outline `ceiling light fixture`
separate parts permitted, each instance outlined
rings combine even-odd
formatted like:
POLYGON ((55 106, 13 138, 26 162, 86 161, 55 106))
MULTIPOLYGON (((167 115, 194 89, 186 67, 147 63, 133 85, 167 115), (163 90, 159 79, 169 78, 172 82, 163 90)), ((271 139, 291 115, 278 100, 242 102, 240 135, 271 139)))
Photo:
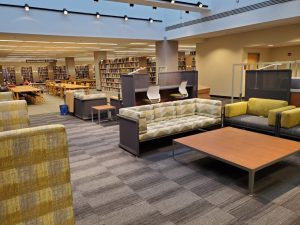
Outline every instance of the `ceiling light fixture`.
POLYGON ((174 4, 175 2, 175 0, 171 0, 171 3, 174 4))
POLYGON ((68 15, 68 13, 67 8, 66 10, 64 7, 63 12, 64 15, 68 15))
POLYGON ((100 13, 98 11, 96 14, 96 18, 99 19, 100 19, 100 13))
POLYGON ((155 10, 158 8, 155 6, 152 7, 154 11, 155 10))
POLYGON ((202 8, 203 6, 204 5, 200 2, 197 3, 197 4, 199 8, 202 8))
POLYGON ((134 4, 132 3, 129 4, 130 7, 134 7, 134 4))
POLYGON ((94 0, 95 3, 98 3, 100 1, 98 0, 94 0))
POLYGON ((29 5, 27 4, 26 3, 24 7, 25 11, 29 11, 30 9, 29 5))
POLYGON ((151 18, 149 18, 149 22, 152 23, 153 23, 153 19, 151 18))
POLYGON ((128 16, 126 14, 124 17, 125 22, 126 21, 128 20, 128 16))
POLYGON ((189 11, 185 11, 186 14, 189 14, 189 11))

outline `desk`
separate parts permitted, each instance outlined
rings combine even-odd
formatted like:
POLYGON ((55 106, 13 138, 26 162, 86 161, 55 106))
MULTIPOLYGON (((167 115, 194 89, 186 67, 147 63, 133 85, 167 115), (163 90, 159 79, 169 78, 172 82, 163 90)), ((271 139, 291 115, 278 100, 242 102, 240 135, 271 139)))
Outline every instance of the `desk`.
POLYGON ((19 94, 22 93, 32 93, 36 94, 41 95, 41 89, 35 88, 36 87, 26 86, 18 86, 14 87, 11 87, 9 88, 12 92, 14 96, 15 99, 17 100, 21 99, 20 98, 19 94))
POLYGON ((59 90, 60 97, 63 98, 64 96, 64 91, 69 90, 73 90, 84 89, 87 95, 88 93, 89 95, 89 86, 78 85, 70 84, 55 84, 54 87, 55 91, 54 89, 54 93, 56 96, 59 90))

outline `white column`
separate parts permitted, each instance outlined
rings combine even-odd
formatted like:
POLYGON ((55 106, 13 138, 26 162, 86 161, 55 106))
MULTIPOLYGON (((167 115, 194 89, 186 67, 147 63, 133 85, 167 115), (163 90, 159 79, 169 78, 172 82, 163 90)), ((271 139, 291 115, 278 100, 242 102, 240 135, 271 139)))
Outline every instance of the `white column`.
POLYGON ((156 44, 156 67, 157 75, 160 71, 165 72, 169 72, 178 71, 178 41, 172 41, 164 40, 162 41, 157 41, 156 44))
POLYGON ((101 60, 103 60, 107 59, 107 52, 103 51, 97 51, 95 52, 94 53, 94 61, 95 71, 96 87, 97 90, 101 90, 101 82, 100 71, 99 64, 101 60))
POLYGON ((76 78, 75 65, 75 61, 74 57, 67 57, 65 58, 66 70, 67 76, 71 75, 70 76, 70 80, 75 80, 76 78))

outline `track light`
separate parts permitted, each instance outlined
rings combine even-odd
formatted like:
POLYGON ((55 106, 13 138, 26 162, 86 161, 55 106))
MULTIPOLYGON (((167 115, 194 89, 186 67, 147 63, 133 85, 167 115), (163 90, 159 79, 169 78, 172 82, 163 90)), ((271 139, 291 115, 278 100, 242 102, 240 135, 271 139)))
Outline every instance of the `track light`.
POLYGON ((132 3, 129 4, 130 7, 134 7, 134 4, 132 3))
POLYGON ((24 7, 25 11, 29 11, 30 9, 29 5, 27 4, 26 3, 24 7))
POLYGON ((175 0, 171 0, 171 3, 174 4, 175 2, 175 0))
POLYGON ((66 15, 68 15, 68 11, 64 8, 63 10, 63 14, 66 15))
POLYGON ((100 1, 98 0, 94 0, 95 3, 98 3, 100 1))
POLYGON ((152 23, 155 21, 151 18, 149 18, 149 22, 152 23))
POLYGON ((125 22, 126 21, 128 20, 128 16, 126 14, 124 17, 125 22))
POLYGON ((153 10, 156 10, 158 8, 155 6, 153 6, 153 10))
POLYGON ((185 11, 186 14, 189 14, 189 11, 185 11))
POLYGON ((199 8, 202 8, 203 6, 204 5, 200 2, 197 3, 197 4, 199 8))
POLYGON ((96 14, 96 18, 99 19, 100 19, 100 13, 98 11, 96 14))

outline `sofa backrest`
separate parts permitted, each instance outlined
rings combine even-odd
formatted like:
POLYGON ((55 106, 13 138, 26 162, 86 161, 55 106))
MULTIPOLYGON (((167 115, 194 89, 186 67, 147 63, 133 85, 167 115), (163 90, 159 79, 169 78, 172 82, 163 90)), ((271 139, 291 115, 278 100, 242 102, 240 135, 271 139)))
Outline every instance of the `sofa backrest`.
POLYGON ((12 92, 0 92, 0 102, 7 101, 13 101, 14 99, 13 100, 13 96, 12 92))
POLYGON ((11 131, 0 132, 0 224, 4 225, 31 224, 74 225, 74 219, 71 184, 70 181, 70 169, 69 165, 67 139, 65 129, 63 125, 49 125, 40 127, 28 128, 11 131))
POLYGON ((27 104, 25 100, 18 100, 16 101, 10 101, 0 102, 0 132, 3 131, 13 130, 23 128, 27 128, 29 125, 29 118, 28 113, 27 104))
POLYGON ((222 102, 218 100, 202 99, 196 99, 195 102, 196 109, 196 114, 198 115, 215 118, 220 118, 222 114, 222 102))
POLYGON ((288 102, 286 101, 269 99, 251 98, 248 101, 247 114, 252 115, 259 116, 268 117, 268 115, 269 111, 275 109, 287 106, 288 104, 288 102))

